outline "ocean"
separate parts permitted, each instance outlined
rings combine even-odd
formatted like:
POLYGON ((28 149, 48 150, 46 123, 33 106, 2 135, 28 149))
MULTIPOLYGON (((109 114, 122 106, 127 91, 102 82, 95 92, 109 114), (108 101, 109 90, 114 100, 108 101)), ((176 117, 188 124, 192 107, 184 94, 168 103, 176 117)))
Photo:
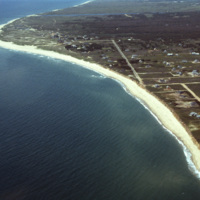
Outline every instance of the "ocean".
MULTIPOLYGON (((200 196, 200 180, 191 169, 181 145, 138 100, 128 94, 120 83, 77 65, 52 58, 4 49, 0 47, 0 188, 0 200, 128 200, 197 200, 200 196)), ((80 4, 84 2, 79 0, 67 0, 59 1, 43 0, 39 1, 31 0, 0 0, 0 25, 15 18, 80 4)))

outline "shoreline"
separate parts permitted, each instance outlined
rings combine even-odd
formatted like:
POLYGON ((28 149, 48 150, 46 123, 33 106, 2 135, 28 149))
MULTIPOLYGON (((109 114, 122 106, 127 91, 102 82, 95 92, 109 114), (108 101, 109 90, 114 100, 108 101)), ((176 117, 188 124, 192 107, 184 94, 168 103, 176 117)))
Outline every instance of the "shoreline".
MULTIPOLYGON (((96 0, 89 0, 84 2, 83 3, 72 6, 72 8, 78 7, 84 5, 85 5, 94 1, 96 0)), ((62 8, 60 9, 56 9, 52 10, 52 12, 56 12, 57 11, 62 10, 62 8)))
POLYGON ((72 7, 78 7, 84 5, 85 5, 94 1, 96 0, 89 0, 87 1, 82 3, 74 6, 72 7))
MULTIPOLYGON (((193 172, 196 177, 200 179, 200 150, 194 140, 190 133, 186 129, 178 119, 174 113, 165 105, 165 103, 160 100, 144 88, 140 86, 129 78, 108 69, 104 68, 104 67, 94 63, 92 63, 72 57, 72 56, 60 54, 56 52, 39 49, 35 46, 22 46, 18 45, 8 42, 0 41, 0 46, 1 48, 39 55, 41 55, 53 58, 62 60, 79 65, 80 66, 96 72, 114 80, 120 83, 127 93, 129 93, 132 97, 137 99, 146 109, 148 109, 157 120, 169 133, 173 135, 178 142, 182 145, 184 153, 186 157, 186 160, 189 166, 189 169, 193 172)), ((0 33, 2 27, 18 19, 10 20, 7 24, 0 25, 0 33)))
MULTIPOLYGON (((15 21, 19 19, 20 18, 17 18, 13 19, 4 24, 0 24, 0 34, 2 32, 2 28, 7 25, 14 22, 15 21)), ((31 16, 32 15, 28 15, 27 17, 31 16)))

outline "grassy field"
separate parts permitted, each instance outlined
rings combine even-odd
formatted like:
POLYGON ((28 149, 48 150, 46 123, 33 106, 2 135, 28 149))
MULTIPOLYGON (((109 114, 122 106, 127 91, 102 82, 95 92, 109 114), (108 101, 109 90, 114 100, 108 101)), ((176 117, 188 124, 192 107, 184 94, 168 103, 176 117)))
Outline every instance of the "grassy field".
POLYGON ((188 84, 187 87, 189 87, 196 95, 200 97, 200 83, 198 84, 188 84))

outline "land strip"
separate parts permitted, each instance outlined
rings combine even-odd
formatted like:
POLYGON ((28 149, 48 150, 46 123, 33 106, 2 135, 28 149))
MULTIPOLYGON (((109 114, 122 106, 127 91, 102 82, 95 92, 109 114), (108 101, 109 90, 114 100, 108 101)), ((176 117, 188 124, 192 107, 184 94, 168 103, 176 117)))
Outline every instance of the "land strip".
MULTIPOLYGON (((68 9, 45 15, 33 16, 17 20, 5 26, 0 34, 0 39, 4 41, 13 42, 20 45, 34 45, 41 49, 53 51, 66 55, 70 55, 76 58, 99 64, 110 70, 114 71, 128 77, 133 80, 137 80, 140 84, 167 104, 172 109, 176 112, 187 128, 194 127, 190 130, 199 143, 200 141, 200 123, 199 119, 190 115, 190 113, 195 112, 200 116, 200 102, 193 98, 194 94, 199 97, 200 79, 200 36, 200 23, 199 25, 200 12, 152 13, 128 14, 129 18, 125 14, 109 15, 73 16, 64 16, 70 13, 68 9), (186 89, 182 84, 185 84, 190 90, 186 89), (63 15, 59 15, 61 11, 63 15)), ((70 11, 76 10, 81 8, 74 8, 70 11)))
MULTIPOLYGON (((148 98, 144 99, 141 94, 138 96, 147 103, 151 109, 163 122, 169 129, 181 138, 180 133, 187 129, 188 135, 186 137, 190 144, 182 138, 188 147, 195 142, 195 148, 199 148, 200 138, 200 48, 200 12, 195 12, 191 9, 183 12, 159 13, 152 12, 148 13, 143 12, 131 14, 124 10, 124 13, 113 14, 78 16, 64 16, 72 12, 80 10, 80 8, 74 8, 71 10, 67 9, 49 14, 19 19, 3 27, 0 33, 0 38, 2 41, 14 43, 22 46, 27 45, 33 45, 40 49, 47 50, 51 52, 57 52, 63 55, 69 55, 79 59, 92 63, 96 63, 104 67, 104 73, 106 74, 115 72, 114 78, 124 80, 123 78, 134 83, 134 90, 138 85, 133 81, 137 80, 144 90, 137 89, 148 98), (161 113, 156 110, 154 104, 158 99, 165 104, 184 128, 178 133, 175 129, 171 130, 171 124, 175 122, 168 117, 165 123, 162 116, 169 112, 165 110, 161 113), (151 99, 150 93, 156 99, 151 99)), ((193 2, 184 7, 190 8, 200 5, 193 2)), ((100 70, 97 65, 92 65, 94 70, 100 70)), ((91 11, 95 9, 98 14, 98 7, 93 7, 91 11)), ((132 94, 137 95, 133 90, 132 94)), ((199 159, 195 158, 195 163, 199 159)))

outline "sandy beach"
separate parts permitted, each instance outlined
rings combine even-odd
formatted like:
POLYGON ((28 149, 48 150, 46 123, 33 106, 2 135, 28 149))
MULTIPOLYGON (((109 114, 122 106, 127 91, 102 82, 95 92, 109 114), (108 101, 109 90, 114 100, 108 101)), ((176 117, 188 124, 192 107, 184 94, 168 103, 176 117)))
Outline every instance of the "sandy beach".
MULTIPOLYGON (((197 147, 199 146, 196 142, 192 137, 190 133, 186 130, 182 124, 170 110, 167 106, 145 89, 139 86, 138 84, 127 77, 105 68, 99 65, 80 60, 70 56, 64 55, 51 51, 43 50, 33 46, 21 46, 8 42, 0 41, 0 47, 13 50, 25 52, 29 53, 42 55, 50 57, 57 59, 61 59, 68 62, 74 63, 81 66, 99 73, 108 77, 119 81, 125 86, 127 90, 132 96, 137 98, 153 113, 163 126, 167 128, 171 132, 175 135, 178 140, 181 141, 191 154, 191 159, 187 156, 187 160, 192 167, 192 171, 195 173, 198 178, 200 178, 200 149, 197 147), (190 163, 192 159, 193 163, 190 163)), ((5 25, 1 25, 0 28, 1 28, 5 25)), ((13 20, 8 23, 14 22, 13 20)))

